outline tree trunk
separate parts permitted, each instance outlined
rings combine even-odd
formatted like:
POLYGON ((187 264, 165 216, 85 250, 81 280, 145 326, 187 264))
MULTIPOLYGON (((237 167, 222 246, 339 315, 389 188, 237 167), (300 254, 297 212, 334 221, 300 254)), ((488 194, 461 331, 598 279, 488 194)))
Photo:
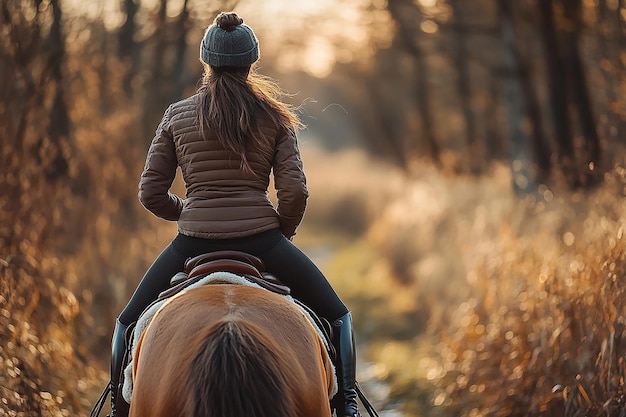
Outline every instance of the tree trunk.
POLYGON ((186 83, 185 58, 187 47, 186 38, 190 24, 189 19, 189 13, 188 6, 189 0, 184 0, 183 7, 176 23, 177 30, 176 51, 173 73, 174 79, 174 90, 172 93, 172 101, 181 98, 184 93, 186 83))
MULTIPOLYGON (((403 169, 407 169, 408 165, 407 150, 405 145, 404 136, 399 130, 397 121, 394 118, 394 113, 389 111, 380 111, 378 117, 378 121, 383 133, 384 139, 376 143, 376 147, 385 154, 390 156, 396 164, 403 169)), ((372 102, 379 103, 379 107, 387 107, 382 103, 388 103, 389 99, 384 94, 385 87, 379 83, 373 82, 370 88, 367 89, 372 98, 372 102)))
POLYGON ((135 46, 135 40, 134 38, 136 30, 135 16, 138 10, 138 6, 135 0, 122 0, 122 9, 124 12, 125 18, 124 22, 120 28, 118 35, 118 51, 119 57, 123 59, 131 56, 135 46))
POLYGON ((50 113, 50 122, 48 132, 51 143, 51 149, 46 151, 46 155, 41 156, 47 160, 46 175, 49 180, 54 180, 67 174, 69 165, 66 157, 64 153, 63 143, 67 142, 70 132, 70 124, 67 107, 64 94, 64 86, 63 67, 66 55, 65 50, 65 40, 62 33, 62 10, 58 0, 51 0, 51 4, 53 16, 53 20, 50 31, 50 44, 52 48, 48 59, 50 63, 54 90, 53 106, 50 113))
POLYGON ((418 68, 416 76, 417 84, 416 99, 417 97, 418 111, 420 116, 422 129, 426 143, 430 151, 430 156, 437 166, 440 164, 440 157, 441 151, 436 137, 431 106, 430 89, 428 81, 429 69, 426 58, 416 46, 415 51, 416 64, 418 68))
MULTIPOLYGON (((616 42, 618 47, 618 51, 624 51, 626 48, 626 16, 622 16, 622 10, 626 10, 626 0, 618 0, 618 6, 616 15, 617 21, 617 37, 616 42)), ((626 59, 620 59, 618 60, 621 65, 621 70, 626 70, 626 59)))
POLYGON ((591 185, 597 182, 597 173, 599 168, 601 152, 600 147, 600 140, 597 132, 595 119, 587 84, 587 78, 579 51, 580 33, 582 29, 581 10, 582 5, 580 0, 562 0, 564 13, 568 23, 564 32, 564 45, 565 59, 569 83, 568 88, 572 93, 573 102, 577 110, 581 132, 584 142, 584 154, 581 158, 585 166, 580 169, 584 174, 580 180, 586 185, 591 185))
POLYGON ((149 70, 149 74, 146 78, 144 85, 144 101, 142 122, 143 128, 143 135, 148 144, 150 143, 156 127, 164 111, 170 96, 171 89, 169 87, 171 81, 170 77, 164 76, 165 54, 168 47, 168 40, 166 35, 167 29, 166 19, 167 15, 167 4, 168 0, 160 0, 159 4, 159 8, 156 15, 155 30, 151 40, 152 60, 149 70))
POLYGON ((510 154, 512 185, 514 191, 519 194, 533 193, 537 186, 528 149, 528 138, 523 127, 525 116, 525 108, 524 95, 520 78, 518 55, 516 51, 516 36, 514 26, 512 6, 513 0, 498 0, 498 4, 503 43, 503 62, 505 66, 504 93, 504 102, 508 117, 508 124, 510 129, 511 147, 510 154))
MULTIPOLYGON (((540 104, 530 73, 530 64, 527 58, 520 50, 515 32, 514 17, 512 10, 509 18, 514 39, 511 45, 511 51, 514 55, 516 63, 517 75, 520 81, 528 123, 531 131, 527 135, 529 142, 530 153, 533 163, 537 181, 542 183, 547 181, 552 169, 551 154, 551 147, 543 129, 544 121, 540 104)), ((512 3, 511 8, 515 6, 512 3)))
MULTIPOLYGON (((597 25, 601 31, 601 35, 597 41, 602 60, 609 65, 603 65, 602 67, 605 80, 605 95, 608 101, 609 107, 607 114, 607 121, 604 123, 603 136, 609 141, 617 139, 618 132, 626 131, 626 123, 620 119, 619 114, 614 110, 620 99, 618 96, 619 85, 618 74, 622 69, 620 57, 621 51, 617 48, 617 44, 616 40, 618 31, 622 29, 616 26, 607 4, 607 0, 599 0, 597 25)), ((607 165, 612 165, 614 161, 607 161, 607 165)))
POLYGON ((579 185, 577 167, 575 160, 572 132, 568 110, 569 94, 565 80, 567 69, 565 65, 555 26, 553 7, 553 0, 539 0, 544 50, 548 73, 549 94, 555 135, 558 148, 558 159, 563 175, 571 186, 575 187, 579 185))
POLYGON ((431 107, 430 88, 428 84, 429 76, 429 69, 425 55, 422 51, 416 38, 419 29, 409 26, 414 22, 412 18, 417 14, 419 16, 420 12, 412 1, 402 0, 388 1, 388 10, 396 24, 398 29, 398 36, 405 49, 413 56, 417 70, 415 75, 416 85, 416 98, 423 136, 428 147, 432 159, 436 164, 440 164, 440 148, 436 138, 431 107), (406 11, 410 9, 414 13, 407 16, 406 11))
POLYGON ((123 88, 127 97, 133 96, 132 81, 136 73, 139 63, 139 50, 136 40, 135 42, 136 26, 135 17, 139 8, 135 0, 123 0, 122 10, 124 11, 125 18, 124 22, 120 28, 118 35, 118 54, 121 60, 126 63, 127 67, 123 79, 123 88))
POLYGON ((457 88, 461 104, 461 108, 465 124, 465 128, 466 142, 468 150, 468 171, 474 174, 478 174, 481 170, 480 164, 483 154, 479 148, 481 143, 478 139, 475 116, 472 110, 472 96, 470 84, 470 77, 468 65, 469 60, 468 56, 466 34, 461 30, 463 10, 461 6, 464 1, 456 0, 451 0, 450 3, 453 9, 455 23, 453 60, 457 71, 457 88))
POLYGON ((496 160, 502 158, 504 154, 502 143, 500 139, 503 134, 500 129, 497 117, 498 107, 501 101, 500 97, 501 93, 496 77, 491 77, 489 81, 489 103, 484 115, 486 126, 486 149, 485 147, 486 159, 489 161, 496 160))

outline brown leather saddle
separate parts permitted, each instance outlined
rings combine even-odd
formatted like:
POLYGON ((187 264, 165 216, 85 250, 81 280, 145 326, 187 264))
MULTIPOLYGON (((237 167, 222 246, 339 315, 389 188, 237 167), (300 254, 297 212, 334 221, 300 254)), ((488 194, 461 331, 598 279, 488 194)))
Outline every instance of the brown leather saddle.
MULTIPOLYGON (((183 270, 172 277, 170 281, 172 286, 160 294, 156 302, 169 298, 205 277, 209 274, 215 272, 229 272, 242 277, 251 282, 256 284, 265 289, 283 295, 290 295, 291 289, 267 271, 262 260, 251 254, 239 251, 217 251, 199 255, 186 260, 183 270)), ((320 317, 309 307, 297 299, 292 300, 303 309, 307 311, 309 315, 323 334, 330 357, 334 359, 336 354, 332 342, 332 328, 327 320, 320 317)))
POLYGON ((257 257, 247 253, 238 251, 217 251, 199 255, 195 257, 187 259, 184 265, 184 269, 172 277, 170 281, 171 287, 160 294, 158 299, 160 300, 171 297, 211 273, 216 272, 229 272, 237 275, 270 291, 283 295, 290 295, 290 288, 285 285, 274 276, 266 271, 263 261, 257 257))

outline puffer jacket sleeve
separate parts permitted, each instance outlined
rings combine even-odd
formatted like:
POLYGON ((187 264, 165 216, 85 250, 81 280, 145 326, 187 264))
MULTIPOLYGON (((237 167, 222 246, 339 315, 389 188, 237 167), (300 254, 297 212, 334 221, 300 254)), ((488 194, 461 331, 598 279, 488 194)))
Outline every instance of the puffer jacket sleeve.
POLYGON ((170 126, 171 105, 166 111, 158 127, 154 138, 148 151, 144 169, 139 182, 139 199, 145 208, 157 216, 166 220, 175 221, 179 219, 183 204, 182 199, 169 191, 176 175, 177 161, 175 146, 170 126))
POLYGON ((304 215, 308 196, 309 196, 296 136, 294 131, 283 132, 278 137, 274 155, 273 166, 274 182, 277 193, 278 206, 277 209, 279 217, 281 232, 288 238, 292 238, 295 234, 298 226, 302 220, 304 215))

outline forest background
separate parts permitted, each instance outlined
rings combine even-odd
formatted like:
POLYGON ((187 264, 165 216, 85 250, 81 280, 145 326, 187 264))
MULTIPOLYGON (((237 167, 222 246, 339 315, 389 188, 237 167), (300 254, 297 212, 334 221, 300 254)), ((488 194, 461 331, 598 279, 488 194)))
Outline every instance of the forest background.
POLYGON ((261 72, 275 78, 290 95, 286 99, 299 108, 306 126, 299 137, 312 196, 296 243, 315 259, 354 313, 361 364, 358 377, 383 416, 624 416, 626 272, 625 246, 626 4, 621 0, 344 0, 340 6, 329 0, 252 1, 148 0, 0 0, 0 414, 11 416, 86 416, 108 378, 109 343, 114 321, 151 261, 175 234, 175 225, 151 217, 137 201, 137 182, 151 137, 167 104, 194 92, 201 74, 197 50, 203 32, 219 10, 236 10, 255 30, 261 42, 261 72))

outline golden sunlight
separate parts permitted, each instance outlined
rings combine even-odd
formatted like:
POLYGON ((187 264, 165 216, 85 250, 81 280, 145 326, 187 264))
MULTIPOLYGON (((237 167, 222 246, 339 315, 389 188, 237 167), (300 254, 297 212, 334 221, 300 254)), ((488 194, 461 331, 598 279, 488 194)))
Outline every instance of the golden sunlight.
MULTIPOLYGON (((269 56, 284 70, 301 70, 319 78, 326 77, 332 70, 335 63, 368 62, 378 48, 389 44, 392 36, 385 1, 378 1, 371 3, 364 0, 345 0, 339 8, 333 0, 290 0, 287 8, 285 0, 269 0, 261 3, 250 0, 238 1, 234 8, 255 31, 261 42, 262 55, 269 56)), ((75 15, 82 15, 90 19, 101 18, 107 29, 115 29, 123 24, 123 16, 119 2, 100 0, 85 2, 81 0, 66 0, 66 7, 75 15)), ((183 6, 182 0, 169 0, 167 4, 167 14, 171 19, 179 14, 183 6)), ((141 9, 148 14, 159 7, 159 0, 141 0, 141 9)), ((211 17, 203 16, 197 20, 198 24, 210 24, 211 17)), ((140 24, 144 36, 153 29, 151 24, 145 25, 140 24)), ((139 14, 137 19, 145 24, 150 21, 144 13, 142 18, 139 14)), ((424 31, 433 30, 431 26, 424 31)))
POLYGON ((437 4, 438 0, 418 0, 417 3, 418 3, 424 7, 431 8, 435 7, 437 4))
POLYGON ((260 4, 250 1, 239 3, 236 9, 255 30, 261 39, 262 45, 261 50, 266 51, 275 58, 279 66, 284 69, 304 70, 314 76, 322 78, 328 75, 337 61, 346 62, 368 60, 378 47, 390 42, 391 34, 389 30, 381 30, 380 27, 388 27, 388 15, 383 13, 384 5, 380 5, 379 13, 367 11, 367 4, 362 0, 345 0, 339 8, 333 0, 318 0, 314 2, 306 0, 289 1, 289 7, 285 7, 285 2, 281 0, 272 0, 260 4))

